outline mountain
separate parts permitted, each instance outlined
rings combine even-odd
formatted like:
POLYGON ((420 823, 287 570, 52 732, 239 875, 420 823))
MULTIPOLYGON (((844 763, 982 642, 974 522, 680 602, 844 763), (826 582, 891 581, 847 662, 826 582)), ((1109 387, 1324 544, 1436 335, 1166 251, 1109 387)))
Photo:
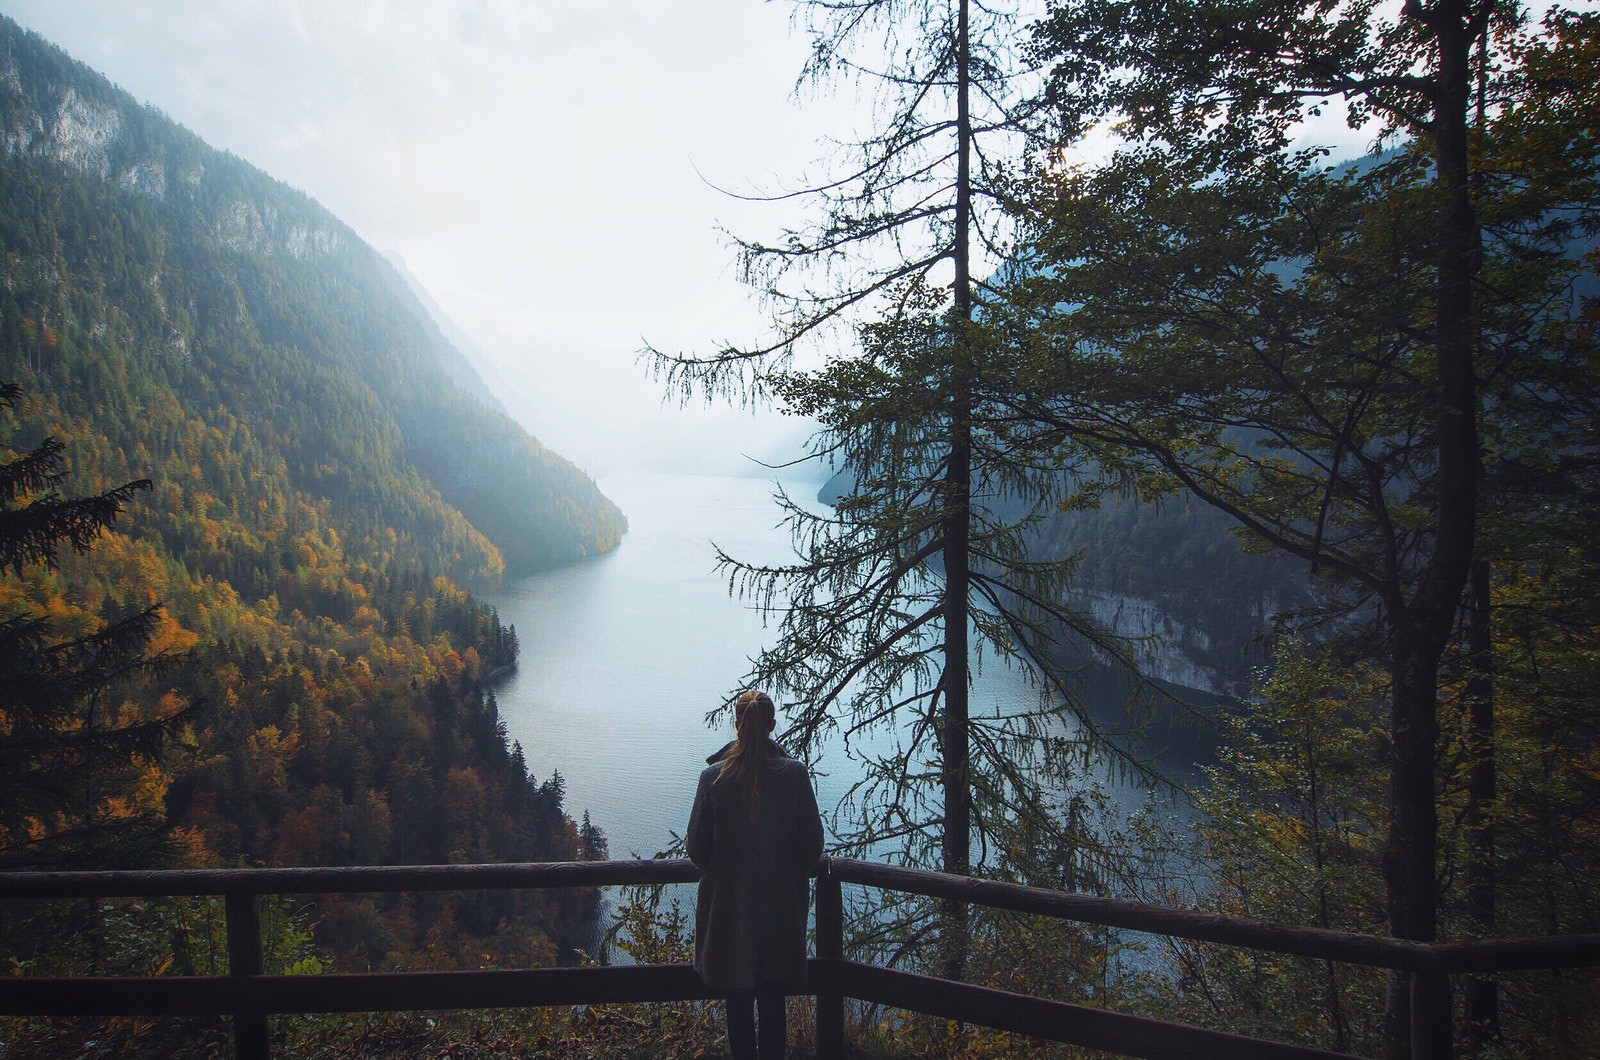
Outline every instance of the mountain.
MULTIPOLYGON (((517 635, 469 591, 505 576, 613 549, 627 523, 586 474, 527 434, 503 412, 402 276, 343 223, 305 195, 205 143, 14 22, 0 17, 0 380, 21 385, 22 403, 0 410, 0 464, 13 461, 51 437, 61 442, 59 493, 82 498, 139 478, 153 482, 86 554, 0 571, 0 623, 42 623, 58 641, 88 637, 159 601, 165 608, 148 644, 164 666, 130 671, 103 695, 85 696, 75 726, 187 716, 180 738, 157 752, 141 744, 132 790, 106 772, 31 832, 90 836, 71 846, 74 866, 107 868, 85 823, 135 815, 162 819, 164 842, 146 861, 185 866, 567 860, 604 854, 604 836, 565 813, 560 775, 534 780, 483 682, 517 658, 517 635)), ((320 952, 356 966, 477 965, 487 952, 537 964, 578 939, 598 894, 551 892, 449 902, 396 896, 323 901, 312 920, 320 952)), ((42 920, 7 936, 5 957, 60 963, 100 945, 75 926, 73 950, 42 920)), ((0 831, 0 866, 38 868, 36 835, 0 831)), ((14 738, 5 691, 0 688, 0 740, 14 738)), ((49 497, 10 494, 0 497, 7 509, 49 497)))
POLYGON ((510 414, 496 393, 504 389, 504 381, 493 374, 486 356, 447 314, 410 270, 398 253, 387 251, 382 255, 392 271, 397 298, 415 313, 419 322, 435 341, 435 349, 441 352, 444 365, 456 384, 493 409, 510 414))
POLYGON ((0 138, 6 193, 4 322, 8 373, 33 372, 40 384, 18 377, 32 392, 55 392, 69 416, 97 409, 97 421, 112 445, 122 447, 143 429, 136 405, 117 398, 130 385, 173 395, 182 408, 205 419, 222 409, 279 457, 294 487, 329 499, 370 530, 393 522, 420 543, 428 536, 404 525, 425 509, 438 530, 461 542, 422 557, 432 569, 471 579, 521 572, 614 548, 626 522, 584 473, 534 440, 499 409, 484 402, 488 390, 388 262, 310 198, 204 143, 36 37, 6 23, 7 52, 0 60, 0 138))
POLYGON ((1143 671, 1159 680, 1213 694, 1243 695, 1254 672, 1268 661, 1258 640, 1271 629, 1273 616, 1311 605, 1314 600, 1303 568, 1282 556, 1246 551, 1227 518, 1213 509, 1174 497, 1161 504, 1108 496, 1097 509, 1049 513, 1039 526, 1028 555, 1037 560, 1056 560, 1079 555, 1068 600, 1115 634, 1147 641, 1141 651, 1143 671))
MULTIPOLYGON (((1258 642, 1271 627, 1273 616, 1314 604, 1308 578, 1296 563, 1278 555, 1246 551, 1227 518, 1211 508, 1176 499, 1159 504, 1109 496, 1094 510, 1047 511, 1031 531, 1025 548, 1029 561, 1051 562, 1078 557, 1066 601, 1109 632, 1139 641, 1138 656, 1145 676, 1209 694, 1241 696, 1249 685, 1253 671, 1266 661, 1258 642)), ((818 502, 833 505, 853 487, 854 477, 846 469, 829 478, 816 493, 818 502)), ((992 497, 988 504, 996 519, 1018 522, 1028 513, 1018 502, 992 497)))
POLYGON ((501 381, 492 377, 484 379, 485 358, 412 273, 397 252, 383 252, 382 257, 390 269, 391 287, 398 302, 410 310, 432 342, 442 364, 456 385, 493 410, 510 414, 496 393, 501 381))

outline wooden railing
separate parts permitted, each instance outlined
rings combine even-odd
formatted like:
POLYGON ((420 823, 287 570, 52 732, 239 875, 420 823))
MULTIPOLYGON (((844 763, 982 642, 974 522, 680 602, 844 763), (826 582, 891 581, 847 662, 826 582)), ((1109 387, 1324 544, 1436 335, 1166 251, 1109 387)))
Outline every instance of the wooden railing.
MULTIPOLYGON (((0 978, 0 1016, 232 1015, 236 1055, 243 1060, 269 1057, 267 1015, 278 1013, 408 1011, 693 1000, 714 997, 689 966, 634 966, 297 976, 265 975, 259 907, 260 895, 585 887, 694 882, 700 874, 687 860, 500 865, 30 873, 0 874, 0 900, 221 895, 226 905, 229 973, 226 977, 0 978)), ((816 886, 816 952, 803 993, 816 995, 818 1056, 827 1060, 844 1056, 844 1000, 849 998, 1066 1043, 1144 1058, 1331 1058, 1338 1054, 994 990, 844 959, 842 885, 848 883, 1193 940, 1397 970, 1411 975, 1413 1005, 1449 1004, 1451 974, 1600 966, 1600 935, 1429 944, 1265 923, 836 858, 821 863, 816 886)), ((1449 1057, 1452 1043, 1413 1036, 1413 1058, 1449 1057)), ((1440 1025, 1420 1018, 1418 1027, 1440 1025)))

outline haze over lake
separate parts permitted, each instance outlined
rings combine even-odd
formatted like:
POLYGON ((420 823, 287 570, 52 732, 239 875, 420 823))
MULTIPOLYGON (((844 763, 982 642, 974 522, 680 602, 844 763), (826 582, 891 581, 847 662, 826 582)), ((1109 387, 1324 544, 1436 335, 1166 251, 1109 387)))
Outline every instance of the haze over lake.
MULTIPOLYGON (((731 720, 709 730, 704 715, 724 699, 773 631, 763 629, 759 612, 729 596, 727 577, 716 574, 713 542, 740 559, 779 561, 793 557, 769 479, 630 471, 605 477, 599 486, 627 512, 630 529, 616 552, 518 581, 488 598, 518 631, 522 648, 519 667, 495 686, 503 719, 538 780, 559 771, 566 782, 566 805, 575 817, 587 811, 608 836, 612 857, 649 856, 665 848, 686 824, 696 778, 709 754, 732 736, 731 720)), ((1022 674, 992 663, 981 674, 973 695, 973 714, 1026 709, 1037 696, 1022 674)), ((818 764, 817 789, 825 817, 846 791, 858 768, 832 747, 818 764)), ((816 481, 786 483, 796 499, 815 496, 816 481)), ((1130 805, 1143 796, 1123 791, 1130 805)))

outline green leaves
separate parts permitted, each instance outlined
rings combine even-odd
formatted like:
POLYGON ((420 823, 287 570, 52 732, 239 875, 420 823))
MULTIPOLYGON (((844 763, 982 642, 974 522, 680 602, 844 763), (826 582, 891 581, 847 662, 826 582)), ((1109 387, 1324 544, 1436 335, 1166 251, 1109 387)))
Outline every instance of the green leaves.
POLYGON ((1028 401, 1027 409, 1040 423, 1053 423, 1157 491, 1176 484, 1219 502, 1267 540, 1376 591, 1401 572, 1372 566, 1383 547, 1359 526, 1361 512, 1403 510, 1420 446, 1430 437, 1432 347, 1425 186, 1405 159, 1327 172, 1307 157, 1275 156, 1213 174, 1193 158, 1139 148, 1049 186, 1038 223, 1040 268, 1022 283, 1016 302, 1033 305, 1043 340, 1030 350, 1045 399, 1028 401))
POLYGON ((1373 0, 1260 0, 1153 2, 1146 0, 1070 0, 1051 4, 1050 15, 1035 29, 1034 54, 1052 65, 1049 96, 1065 140, 1075 140, 1108 118, 1131 140, 1159 139, 1215 159, 1249 144, 1274 152, 1287 144, 1293 126, 1338 96, 1348 104, 1353 128, 1375 115, 1383 123, 1417 125, 1430 119, 1429 85, 1415 70, 1427 47, 1426 29, 1413 19, 1380 20, 1373 0))

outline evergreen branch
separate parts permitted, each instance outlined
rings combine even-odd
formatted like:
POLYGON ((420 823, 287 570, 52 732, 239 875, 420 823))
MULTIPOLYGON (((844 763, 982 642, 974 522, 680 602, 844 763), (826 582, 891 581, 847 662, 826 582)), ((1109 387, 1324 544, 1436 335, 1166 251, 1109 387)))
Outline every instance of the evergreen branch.
POLYGON ((65 539, 77 554, 87 552, 100 533, 112 526, 136 492, 153 488, 149 479, 140 479, 95 496, 67 500, 54 495, 34 500, 23 508, 0 510, 0 567, 9 567, 18 575, 28 563, 41 562, 50 567, 54 566, 60 541, 65 539))

